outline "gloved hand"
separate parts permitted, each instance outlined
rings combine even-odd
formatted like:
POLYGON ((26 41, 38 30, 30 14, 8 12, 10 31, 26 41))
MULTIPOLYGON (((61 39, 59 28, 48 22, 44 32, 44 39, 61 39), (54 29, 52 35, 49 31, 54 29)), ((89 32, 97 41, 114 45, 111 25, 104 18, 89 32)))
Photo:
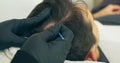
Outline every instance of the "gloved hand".
POLYGON ((61 27, 60 23, 59 25, 57 25, 51 29, 50 30, 35 34, 30 37, 25 43, 21 49, 23 51, 31 55, 40 63, 63 63, 66 58, 67 55, 71 46, 71 42, 72 42, 74 36, 72 32, 73 31, 71 31, 66 27, 63 25, 61 27), (57 36, 60 31, 61 33, 64 37, 64 40, 63 40, 58 36, 57 36))
POLYGON ((50 8, 45 8, 41 13, 34 17, 26 19, 16 19, 10 20, 0 23, 0 49, 3 49, 7 47, 14 46, 20 46, 24 43, 26 39, 23 37, 21 36, 23 35, 32 33, 30 31, 32 30, 37 26, 41 24, 44 20, 46 18, 50 15, 50 8))

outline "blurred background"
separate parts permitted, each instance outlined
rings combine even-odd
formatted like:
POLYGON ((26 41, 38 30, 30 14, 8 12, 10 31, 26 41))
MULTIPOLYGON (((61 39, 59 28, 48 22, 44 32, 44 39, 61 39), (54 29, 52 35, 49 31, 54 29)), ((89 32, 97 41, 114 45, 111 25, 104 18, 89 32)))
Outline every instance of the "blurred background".
MULTIPOLYGON (((0 0, 0 21, 2 21, 14 18, 20 18, 18 19, 23 18, 27 17, 27 16, 36 5, 42 1, 43 0, 0 0)), ((100 0, 85 0, 88 5, 89 8, 91 9, 99 3, 102 1, 100 0)))

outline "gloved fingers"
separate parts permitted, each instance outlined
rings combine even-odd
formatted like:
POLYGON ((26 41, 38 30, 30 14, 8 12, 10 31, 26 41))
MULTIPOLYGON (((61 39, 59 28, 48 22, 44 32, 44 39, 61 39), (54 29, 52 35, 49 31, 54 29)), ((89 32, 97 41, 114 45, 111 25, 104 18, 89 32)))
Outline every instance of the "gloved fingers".
POLYGON ((46 53, 45 51, 48 51, 49 50, 49 43, 48 42, 51 42, 51 39, 53 39, 57 34, 59 32, 59 25, 56 25, 48 30, 39 33, 33 34, 31 37, 29 37, 21 49, 22 50, 30 53, 33 54, 33 53, 39 54, 42 53, 43 54, 43 53, 46 53), (56 28, 57 27, 57 28, 56 28), (32 53, 31 52, 32 52, 32 53))
POLYGON ((60 41, 56 41, 53 43, 48 43, 50 44, 49 48, 50 47, 49 49, 52 51, 50 52, 54 54, 53 57, 54 57, 58 56, 59 58, 62 57, 60 58, 65 59, 67 55, 70 50, 71 46, 71 42, 68 44, 67 44, 63 41, 64 42, 60 41), (58 43, 55 43, 56 42, 58 43))
MULTIPOLYGON (((48 45, 45 41, 41 40, 41 37, 44 36, 44 35, 41 36, 40 33, 35 33, 37 34, 33 34, 31 37, 30 36, 21 48, 21 50, 29 54, 35 58, 35 59, 40 61, 45 59, 49 57, 45 57, 49 55, 47 55, 48 53, 48 49, 49 51, 48 46, 48 45)), ((44 62, 43 61, 43 63, 44 63, 44 62)))
POLYGON ((54 42, 49 43, 50 46, 49 46, 51 50, 55 52, 56 51, 56 53, 58 53, 61 52, 61 54, 67 54, 71 47, 72 43, 71 43, 72 41, 71 42, 65 42, 65 41, 54 41, 54 42), (55 51, 54 50, 55 50, 55 51))
POLYGON ((39 12, 41 13, 36 16, 31 18, 26 19, 26 22, 25 20, 23 26, 25 26, 29 28, 30 27, 34 25, 36 26, 37 25, 42 23, 40 22, 43 22, 45 18, 47 18, 50 14, 50 10, 52 10, 48 7, 49 8, 45 8, 43 11, 39 12))
POLYGON ((59 31, 60 25, 55 25, 55 26, 46 31, 45 31, 38 33, 34 34, 30 37, 29 37, 25 43, 22 48, 22 50, 26 50, 31 51, 30 49, 34 47, 36 49, 42 49, 40 48, 44 49, 42 48, 47 49, 49 45, 48 42, 51 42, 51 39, 55 38, 55 37, 59 31))
MULTIPOLYGON (((22 46, 26 40, 24 37, 20 37, 12 33, 9 34, 9 39, 8 39, 10 41, 10 43, 12 46, 19 47, 22 46)), ((6 40, 7 40, 7 39, 6 40)))
POLYGON ((47 43, 49 39, 50 39, 53 34, 52 33, 48 31, 46 31, 42 32, 33 34, 31 37, 29 37, 25 43, 22 48, 23 50, 27 50, 32 51, 30 49, 33 47, 37 49, 39 48, 39 49, 43 48, 47 48, 48 47, 48 43, 47 43))
POLYGON ((42 10, 44 11, 39 12, 41 13, 36 16, 31 18, 29 18, 20 20, 16 20, 16 24, 15 22, 16 25, 16 28, 15 29, 21 30, 28 29, 28 30, 33 28, 39 25, 43 22, 44 22, 45 18, 47 18, 50 14, 51 9, 49 7, 44 9, 42 10))
POLYGON ((34 52, 37 54, 38 54, 44 51, 46 51, 47 48, 48 50, 48 44, 44 41, 43 41, 41 37, 45 36, 40 34, 41 33, 37 33, 35 34, 34 34, 26 40, 26 41, 22 47, 21 50, 31 53, 34 52), (40 51, 40 52, 39 52, 39 51, 40 51))

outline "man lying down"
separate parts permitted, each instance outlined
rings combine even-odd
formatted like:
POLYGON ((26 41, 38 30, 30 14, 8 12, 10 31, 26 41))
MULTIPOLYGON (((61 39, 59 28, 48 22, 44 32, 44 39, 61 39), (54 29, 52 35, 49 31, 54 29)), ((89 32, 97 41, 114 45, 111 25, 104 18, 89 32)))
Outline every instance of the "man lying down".
POLYGON ((69 0, 70 1, 64 0, 65 1, 61 0, 45 0, 45 1, 38 5, 32 12, 28 17, 29 18, 36 16, 39 12, 45 8, 50 6, 52 9, 51 8, 51 13, 49 17, 47 18, 43 24, 44 25, 40 25, 38 28, 34 29, 34 31, 35 33, 43 31, 48 29, 53 26, 54 26, 55 23, 62 23, 70 29, 74 34, 74 38, 73 40, 71 49, 66 59, 68 60, 75 61, 82 60, 80 61, 84 60, 97 61, 98 57, 99 59, 98 43, 98 31, 96 26, 93 21, 93 18, 91 14, 87 8, 86 9, 85 5, 78 3, 73 3, 69 0))
MULTIPOLYGON (((78 3, 75 3, 74 1, 74 3, 70 1, 69 2, 65 0, 64 1, 62 0, 46 0, 38 5, 37 6, 31 13, 28 17, 29 18, 33 17, 39 14, 43 9, 47 7, 51 7, 51 13, 49 17, 44 21, 44 23, 33 30, 32 31, 33 33, 37 33, 48 29, 53 26, 57 23, 62 23, 70 29, 74 34, 74 38, 72 44, 72 46, 70 50, 68 55, 67 56, 66 60, 75 61, 81 61, 85 60, 92 61, 97 61, 100 55, 98 47, 98 39, 99 41, 98 34, 98 30, 94 22, 93 23, 93 18, 91 14, 85 5, 86 4, 80 3, 82 4, 78 3)), ((28 37, 31 35, 24 35, 28 37)))

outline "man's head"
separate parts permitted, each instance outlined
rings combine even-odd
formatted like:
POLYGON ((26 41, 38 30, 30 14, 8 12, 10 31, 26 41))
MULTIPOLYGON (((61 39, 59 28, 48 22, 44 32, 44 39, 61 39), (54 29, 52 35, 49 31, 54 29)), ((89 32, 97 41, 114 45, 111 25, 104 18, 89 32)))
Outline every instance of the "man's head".
MULTIPOLYGON (((46 7, 50 7, 52 8, 51 13, 51 15, 47 18, 43 24, 44 25, 40 25, 40 27, 35 30, 38 32, 45 30, 46 30, 52 26, 54 26, 56 22, 57 23, 62 23, 69 28, 73 32, 75 37, 74 38, 72 44, 72 46, 69 53, 67 57, 68 60, 95 60, 93 61, 97 60, 98 54, 98 48, 97 50, 98 42, 98 32, 96 26, 93 21, 93 17, 92 16, 86 7, 77 3, 73 3, 69 0, 46 0, 37 7, 40 9, 39 11, 46 7)), ((33 11, 34 13, 34 10, 33 11)))

